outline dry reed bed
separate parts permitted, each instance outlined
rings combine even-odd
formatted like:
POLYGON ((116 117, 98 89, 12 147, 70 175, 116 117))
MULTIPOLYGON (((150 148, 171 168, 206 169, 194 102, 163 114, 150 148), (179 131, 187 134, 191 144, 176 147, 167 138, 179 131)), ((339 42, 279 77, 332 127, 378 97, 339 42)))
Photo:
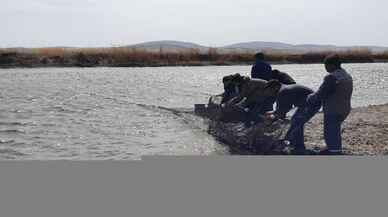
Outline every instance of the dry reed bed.
MULTIPOLYGON (((209 48, 208 50, 188 49, 177 51, 164 51, 161 47, 159 51, 153 51, 139 48, 119 47, 113 47, 109 48, 59 48, 9 49, 0 49, 0 67, 35 66, 133 66, 174 66, 229 65, 252 64, 254 61, 253 52, 221 51, 215 48, 209 48)), ((347 62, 357 63, 383 61, 388 61, 388 51, 378 53, 374 53, 367 49, 351 49, 353 50, 335 52, 335 51, 296 53, 273 51, 265 51, 266 57, 269 62, 276 63, 321 63, 327 55, 334 52, 338 54, 347 62)))

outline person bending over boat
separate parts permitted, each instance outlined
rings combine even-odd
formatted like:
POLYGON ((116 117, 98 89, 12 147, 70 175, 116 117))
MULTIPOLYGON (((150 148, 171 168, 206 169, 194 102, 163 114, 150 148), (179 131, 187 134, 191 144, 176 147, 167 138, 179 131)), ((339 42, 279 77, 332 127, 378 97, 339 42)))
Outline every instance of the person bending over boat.
MULTIPOLYGON (((271 119, 278 119, 276 118, 284 119, 289 111, 295 107, 297 108, 291 119, 291 125, 285 137, 285 140, 290 142, 294 149, 294 154, 303 155, 307 153, 304 143, 304 125, 319 111, 321 106, 319 102, 313 105, 307 103, 307 99, 309 95, 314 93, 313 90, 305 86, 297 84, 292 84, 290 85, 283 85, 278 94, 276 102, 276 107, 275 111, 267 113, 266 116, 271 119)), ((270 81, 273 82, 279 82, 277 81, 270 81)))
POLYGON ((278 92, 281 87, 281 83, 277 81, 275 82, 268 82, 264 80, 260 79, 251 79, 248 77, 242 77, 235 77, 234 81, 238 89, 239 95, 231 99, 224 103, 224 107, 233 107, 241 109, 248 113, 248 120, 256 122, 260 120, 262 115, 263 115, 267 112, 272 110, 272 108, 268 109, 267 104, 273 105, 276 98, 278 92))
MULTIPOLYGON (((288 74, 284 72, 282 72, 278 70, 272 70, 271 79, 271 80, 275 80, 279 81, 282 85, 285 85, 296 84, 295 80, 288 74)), ((267 100, 265 105, 263 105, 264 110, 268 111, 272 111, 273 109, 273 105, 276 100, 275 96, 272 100, 267 100)))

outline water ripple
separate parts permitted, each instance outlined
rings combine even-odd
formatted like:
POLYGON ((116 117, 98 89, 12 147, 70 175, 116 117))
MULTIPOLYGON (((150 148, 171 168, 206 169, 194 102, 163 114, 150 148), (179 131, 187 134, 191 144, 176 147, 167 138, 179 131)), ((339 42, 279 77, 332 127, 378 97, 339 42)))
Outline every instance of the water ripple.
POLYGON ((26 156, 28 155, 19 151, 17 151, 13 149, 6 148, 4 149, 0 149, 0 154, 6 156, 12 156, 21 157, 26 156))
POLYGON ((25 134, 25 131, 20 129, 3 129, 5 130, 0 130, 0 133, 11 134, 25 134))

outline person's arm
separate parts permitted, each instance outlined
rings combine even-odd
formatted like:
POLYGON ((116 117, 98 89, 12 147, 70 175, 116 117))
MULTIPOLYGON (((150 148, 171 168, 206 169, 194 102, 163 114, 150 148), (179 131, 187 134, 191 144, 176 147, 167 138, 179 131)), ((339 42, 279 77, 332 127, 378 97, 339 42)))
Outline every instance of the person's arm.
POLYGON ((277 103, 275 112, 274 113, 276 117, 277 118, 284 119, 289 111, 292 109, 292 105, 291 104, 277 103))
POLYGON ((265 63, 267 68, 267 72, 270 74, 272 74, 272 68, 270 64, 269 63, 265 63))
POLYGON ((324 79, 323 83, 321 85, 318 90, 314 93, 310 94, 307 99, 307 104, 312 105, 316 105, 320 103, 324 100, 328 98, 330 95, 334 93, 336 87, 337 81, 337 79, 332 75, 327 75, 324 79))
POLYGON ((256 69, 254 68, 256 68, 254 64, 251 69, 251 78, 255 78, 256 76, 256 69))
POLYGON ((280 94, 282 95, 279 95, 276 101, 276 108, 274 112, 272 113, 274 114, 276 118, 284 119, 285 118, 287 113, 291 110, 293 106, 290 100, 293 100, 288 97, 284 95, 280 94))
POLYGON ((230 101, 229 106, 234 105, 240 107, 242 107, 243 106, 247 99, 247 95, 249 94, 249 88, 247 83, 245 87, 246 88, 241 88, 241 90, 239 92, 238 96, 237 96, 230 101))

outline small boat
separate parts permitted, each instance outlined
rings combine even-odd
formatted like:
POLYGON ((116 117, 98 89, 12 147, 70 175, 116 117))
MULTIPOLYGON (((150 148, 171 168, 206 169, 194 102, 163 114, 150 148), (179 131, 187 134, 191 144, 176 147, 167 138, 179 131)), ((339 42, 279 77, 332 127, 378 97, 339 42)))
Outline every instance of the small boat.
POLYGON ((224 108, 221 104, 223 98, 223 94, 210 97, 208 104, 196 104, 194 110, 196 115, 209 119, 209 124, 208 133, 210 134, 229 147, 231 154, 242 155, 282 155, 287 153, 287 146, 282 142, 284 138, 290 123, 290 120, 278 120, 273 122, 264 120, 255 123, 247 121, 246 114, 243 110, 234 108, 224 108))

